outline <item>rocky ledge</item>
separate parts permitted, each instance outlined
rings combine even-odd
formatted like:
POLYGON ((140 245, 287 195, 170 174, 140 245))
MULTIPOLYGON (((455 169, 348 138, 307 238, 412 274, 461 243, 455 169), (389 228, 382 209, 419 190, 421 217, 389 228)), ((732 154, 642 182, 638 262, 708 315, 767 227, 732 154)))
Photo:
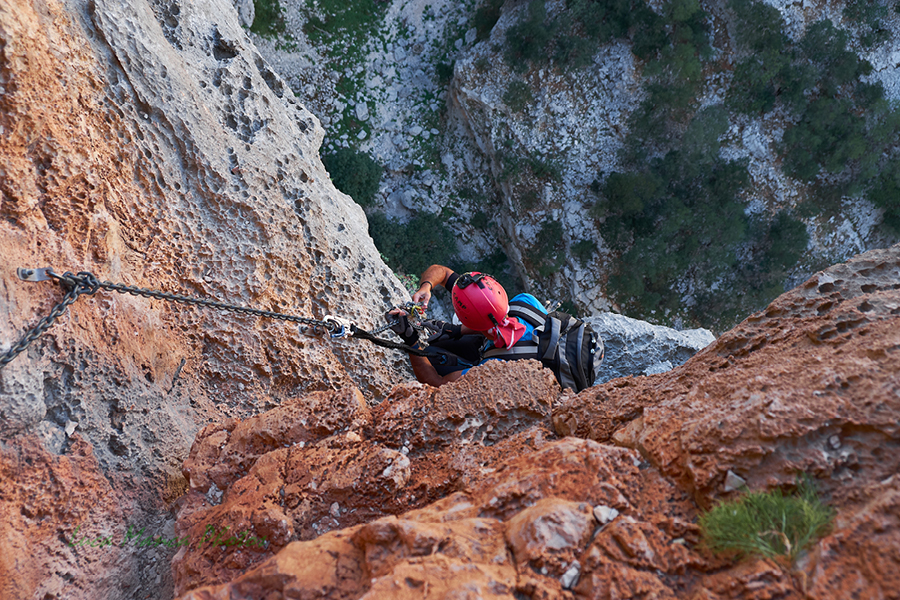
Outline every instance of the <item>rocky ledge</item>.
POLYGON ((191 486, 178 516, 178 534, 207 545, 181 548, 173 564, 181 600, 233 598, 367 598, 475 597, 484 598, 895 598, 900 561, 900 464, 900 246, 865 254, 818 274, 669 373, 616 379, 578 394, 560 393, 552 377, 535 362, 491 363, 440 389, 415 384, 398 386, 387 400, 370 410, 354 390, 313 395, 251 419, 212 426, 201 432, 184 467, 191 486), (838 510, 834 529, 794 563, 760 558, 737 563, 710 555, 699 542, 697 516, 744 485, 756 490, 789 486, 798 472, 811 474, 826 502, 838 510), (246 532, 239 536, 210 538, 213 531, 246 532), (251 548, 239 541, 249 536, 267 543, 251 548))

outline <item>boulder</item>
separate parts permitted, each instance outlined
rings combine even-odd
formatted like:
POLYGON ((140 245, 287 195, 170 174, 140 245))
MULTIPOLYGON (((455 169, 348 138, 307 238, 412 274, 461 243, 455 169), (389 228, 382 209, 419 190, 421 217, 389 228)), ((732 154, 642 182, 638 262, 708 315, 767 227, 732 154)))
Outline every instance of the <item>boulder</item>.
POLYGON ((701 329, 685 330, 681 331, 613 313, 603 313, 584 319, 590 323, 604 343, 605 357, 600 371, 595 378, 595 385, 606 382, 614 378, 635 375, 648 375, 662 373, 682 364, 699 351, 715 341, 715 337, 709 330, 701 329))

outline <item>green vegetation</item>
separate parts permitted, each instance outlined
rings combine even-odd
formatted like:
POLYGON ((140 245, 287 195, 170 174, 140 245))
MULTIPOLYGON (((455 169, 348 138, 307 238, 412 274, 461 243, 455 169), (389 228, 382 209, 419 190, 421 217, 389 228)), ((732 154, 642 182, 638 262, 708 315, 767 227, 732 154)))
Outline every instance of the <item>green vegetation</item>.
MULTIPOLYGON (((900 112, 885 99, 882 85, 863 83, 860 78, 871 73, 872 66, 848 48, 849 36, 826 19, 813 24, 798 43, 792 44, 783 32, 784 24, 777 10, 755 0, 731 0, 729 6, 737 16, 739 50, 748 57, 736 65, 734 83, 729 92, 728 107, 752 114, 767 113, 780 104, 795 115, 796 124, 786 131, 781 146, 785 171, 794 177, 812 183, 818 182, 820 173, 839 176, 834 194, 856 194, 867 188, 884 163, 883 157, 900 134, 900 112)), ((886 15, 886 9, 870 3, 850 3, 845 10, 845 16, 852 20, 870 23, 886 15)))
POLYGON ((485 40, 489 38, 490 34, 500 17, 503 0, 487 0, 476 12, 473 20, 473 24, 476 29, 476 35, 478 40, 485 40))
POLYGON ((822 503, 810 481, 803 477, 793 495, 785 495, 778 489, 768 492, 749 492, 737 500, 721 503, 700 518, 699 522, 704 542, 709 549, 717 553, 728 553, 743 556, 757 555, 766 557, 787 556, 792 562, 806 548, 830 529, 834 514, 833 510, 822 503))
POLYGON ((462 265, 459 272, 470 272, 475 271, 489 274, 495 278, 510 294, 515 294, 513 290, 517 290, 521 289, 521 283, 516 275, 510 273, 511 265, 507 256, 502 248, 498 248, 489 255, 474 263, 467 263, 462 265))
POLYGON ((367 154, 352 149, 342 148, 322 157, 323 163, 330 174, 335 187, 349 195, 361 206, 369 206, 373 203, 384 169, 367 154))
POLYGON ((555 35, 556 28, 554 24, 547 21, 545 0, 530 0, 527 7, 527 14, 526 18, 508 29, 506 36, 506 61, 514 70, 523 71, 527 69, 529 62, 540 62, 546 57, 545 50, 555 35))
MULTIPOLYGON (((558 44, 563 28, 572 25, 566 34, 599 39, 630 38, 634 54, 644 61, 646 98, 632 114, 618 172, 600 174, 591 189, 599 196, 592 209, 605 243, 618 253, 607 291, 626 311, 644 318, 667 322, 678 315, 707 326, 730 326, 733 319, 760 308, 781 292, 790 271, 804 255, 809 242, 805 224, 788 211, 751 218, 745 213, 744 190, 750 179, 745 162, 722 159, 719 147, 729 132, 729 111, 758 116, 779 108, 788 114, 789 125, 778 147, 786 173, 810 184, 815 201, 797 209, 806 219, 839 207, 842 196, 863 194, 885 211, 885 225, 900 232, 900 164, 895 141, 900 138, 900 111, 885 98, 881 85, 862 82, 872 67, 849 49, 850 38, 826 19, 812 25, 798 42, 787 38, 779 10, 757 0, 730 0, 728 6, 736 18, 737 63, 724 106, 710 106, 697 111, 705 74, 720 67, 710 60, 708 17, 696 0, 671 0, 662 4, 659 15, 637 0, 569 0, 568 22, 542 20, 558 44)), ((864 25, 885 17, 884 10, 867 7, 854 8, 844 16, 864 25)), ((542 13, 531 7, 526 19, 534 29, 542 13)))
POLYGON ((445 86, 449 84, 453 76, 455 66, 455 62, 441 62, 436 67, 436 75, 441 86, 445 86))
POLYGON ((737 265, 736 250, 746 240, 748 225, 738 193, 749 181, 745 163, 720 159, 718 136, 728 124, 721 107, 713 107, 701 113, 691 122, 680 149, 670 151, 664 157, 652 159, 645 167, 630 173, 613 173, 608 177, 594 212, 605 216, 600 230, 608 243, 622 252, 618 267, 609 282, 610 290, 620 302, 639 314, 653 314, 657 311, 677 311, 682 303, 681 296, 671 288, 689 272, 696 286, 709 287, 737 265))
POLYGON ((530 211, 536 209, 540 204, 540 196, 536 190, 532 189, 526 189, 519 197, 517 205, 520 210, 525 211, 530 211))
POLYGON ((885 210, 884 219, 885 225, 895 233, 900 235, 900 157, 894 159, 885 165, 867 194, 867 198, 878 207, 885 210))
POLYGON ((474 228, 478 229, 483 230, 487 229, 490 223, 490 218, 487 213, 481 210, 477 210, 472 217, 470 223, 474 228))
POLYGON ((503 102, 514 112, 521 112, 527 106, 535 100, 530 88, 525 82, 514 80, 508 83, 507 89, 502 98, 503 102))
MULTIPOLYGON (((306 21, 303 30, 310 42, 322 49, 329 59, 328 66, 339 75, 335 90, 342 96, 349 99, 357 98, 364 85, 364 73, 356 67, 363 61, 366 44, 374 37, 382 23, 389 4, 378 0, 317 0, 306 3, 306 21)), ((343 132, 355 138, 362 129, 370 134, 370 125, 366 122, 360 122, 355 115, 353 102, 348 102, 341 119, 334 127, 333 135, 338 138, 343 132)))
POLYGON ((379 250, 385 258, 387 263, 395 272, 419 274, 432 264, 453 264, 457 253, 455 237, 441 216, 428 213, 420 213, 404 224, 390 220, 382 213, 374 212, 368 216, 370 234, 379 250))
POLYGON ((340 59, 359 51, 371 34, 380 24, 387 10, 387 4, 376 0, 318 0, 315 5, 317 9, 308 13, 304 32, 312 42, 326 44, 333 59, 340 59))
MULTIPOLYGON (((507 31, 505 58, 512 69, 522 71, 530 64, 541 65, 551 60, 562 70, 582 68, 591 64, 593 56, 601 45, 617 38, 630 37, 634 44, 634 53, 642 59, 651 58, 662 46, 666 38, 665 19, 656 14, 643 0, 567 0, 567 10, 552 18, 547 15, 545 0, 531 0, 527 6, 525 18, 507 31)), ((678 19, 689 14, 696 2, 692 0, 675 0, 672 14, 678 19)))
MULTIPOLYGON (((869 48, 882 44, 891 38, 891 33, 884 26, 881 20, 888 16, 888 7, 884 3, 876 1, 860 1, 849 1, 843 10, 843 16, 860 28, 860 40, 864 47, 869 48)), ((900 13, 900 3, 895 2, 894 7, 900 13)))
POLYGON ((278 0, 254 0, 254 9, 255 11, 253 25, 249 28, 252 32, 265 37, 272 37, 285 33, 284 10, 278 0))
POLYGON ((735 13, 739 26, 735 28, 739 51, 747 57, 736 65, 733 83, 726 103, 731 110, 752 115, 768 112, 773 109, 777 98, 789 105, 796 106, 804 101, 803 91, 813 85, 814 74, 810 66, 798 64, 796 54, 783 30, 783 21, 778 10, 772 6, 752 0, 731 0, 728 5, 735 13))
POLYGON ((537 234, 529 256, 524 258, 525 262, 542 277, 547 277, 558 270, 565 261, 565 246, 562 238, 563 228, 559 221, 548 219, 542 225, 537 234))
POLYGON ((633 51, 638 57, 647 60, 644 72, 647 97, 629 119, 629 134, 624 155, 626 164, 642 164, 650 157, 677 146, 679 135, 696 110, 695 103, 700 91, 704 62, 711 54, 708 38, 707 14, 702 10, 696 0, 673 0, 664 6, 663 17, 655 15, 646 17, 648 30, 647 38, 635 39, 633 51))
POLYGON ((571 245, 571 251, 573 255, 583 267, 587 265, 593 257, 597 250, 597 245, 595 241, 590 239, 583 239, 571 245))

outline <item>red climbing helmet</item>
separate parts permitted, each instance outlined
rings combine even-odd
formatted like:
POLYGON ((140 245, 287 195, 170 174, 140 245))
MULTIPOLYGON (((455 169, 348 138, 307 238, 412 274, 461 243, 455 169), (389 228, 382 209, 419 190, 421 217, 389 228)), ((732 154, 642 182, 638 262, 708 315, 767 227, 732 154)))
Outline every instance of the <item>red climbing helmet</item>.
POLYGON ((492 277, 483 273, 474 272, 464 274, 457 279, 452 291, 452 300, 454 309, 462 324, 474 330, 493 333, 497 336, 496 345, 500 347, 510 347, 520 339, 526 328, 514 318, 508 318, 508 297, 503 287, 492 277))

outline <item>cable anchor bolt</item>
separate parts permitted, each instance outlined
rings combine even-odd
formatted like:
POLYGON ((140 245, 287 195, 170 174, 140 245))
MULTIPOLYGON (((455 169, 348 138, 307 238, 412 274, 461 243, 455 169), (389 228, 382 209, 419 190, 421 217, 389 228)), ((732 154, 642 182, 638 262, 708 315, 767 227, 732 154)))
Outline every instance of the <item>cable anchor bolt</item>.
POLYGON ((23 268, 17 268, 17 275, 22 281, 37 282, 51 280, 54 273, 52 267, 40 268, 35 269, 23 268))

